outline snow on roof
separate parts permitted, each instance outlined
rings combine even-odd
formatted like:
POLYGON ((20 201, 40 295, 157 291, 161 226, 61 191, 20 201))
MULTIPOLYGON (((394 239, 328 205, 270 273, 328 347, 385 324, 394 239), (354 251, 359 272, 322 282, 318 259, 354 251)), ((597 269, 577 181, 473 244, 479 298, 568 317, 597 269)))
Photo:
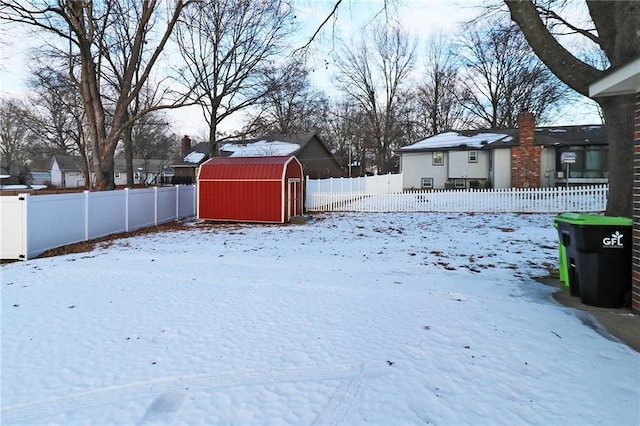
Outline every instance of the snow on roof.
POLYGON ((232 152, 231 157, 249 157, 272 156, 279 156, 290 155, 300 149, 300 145, 296 143, 261 140, 259 141, 246 144, 237 144, 229 143, 222 145, 221 150, 222 151, 232 152))
POLYGON ((507 142, 513 141, 513 137, 502 133, 478 133, 470 136, 466 136, 458 132, 451 131, 439 134, 425 139, 414 144, 403 147, 399 151, 408 151, 426 149, 451 148, 461 147, 476 148, 481 148, 487 145, 498 141, 507 142))
POLYGON ((205 157, 205 153, 194 151, 185 156, 184 159, 185 162, 197 164, 198 163, 205 157))

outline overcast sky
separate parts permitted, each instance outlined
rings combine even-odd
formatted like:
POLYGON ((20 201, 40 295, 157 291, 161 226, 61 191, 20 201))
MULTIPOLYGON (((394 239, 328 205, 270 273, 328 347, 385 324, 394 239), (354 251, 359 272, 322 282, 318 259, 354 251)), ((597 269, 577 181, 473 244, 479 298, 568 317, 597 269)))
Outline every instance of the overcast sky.
MULTIPOLYGON (((459 25, 483 13, 481 6, 488 2, 475 0, 387 0, 391 19, 396 19, 412 34, 418 37, 418 66, 424 49, 424 43, 429 36, 440 32, 450 35, 453 40, 457 35, 459 25)), ((335 70, 331 56, 336 40, 348 40, 355 34, 362 32, 376 16, 383 18, 385 0, 343 0, 337 14, 337 19, 330 20, 312 47, 309 65, 313 71, 311 75, 313 83, 330 94, 335 70)), ((20 96, 25 90, 25 82, 31 47, 41 42, 25 31, 10 30, 3 22, 1 51, 0 58, 0 96, 20 96)), ((294 0, 296 15, 300 25, 299 40, 300 46, 304 45, 333 8, 335 0, 294 0)), ((207 134, 206 125, 199 109, 194 107, 170 113, 177 134, 188 134, 194 138, 207 134)), ((585 107, 572 106, 553 120, 553 125, 596 124, 600 122, 595 108, 587 106, 585 101, 585 107)), ((238 123, 223 123, 223 128, 231 129, 238 127, 238 123)))

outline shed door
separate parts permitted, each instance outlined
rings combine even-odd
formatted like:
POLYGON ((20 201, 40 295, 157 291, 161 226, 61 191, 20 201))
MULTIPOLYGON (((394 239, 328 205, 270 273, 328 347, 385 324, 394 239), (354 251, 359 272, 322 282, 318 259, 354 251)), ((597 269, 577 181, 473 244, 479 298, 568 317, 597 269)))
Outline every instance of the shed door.
POLYGON ((291 178, 286 182, 288 183, 287 204, 287 208, 288 218, 296 216, 302 215, 302 211, 300 195, 301 191, 300 190, 301 180, 298 178, 291 178))

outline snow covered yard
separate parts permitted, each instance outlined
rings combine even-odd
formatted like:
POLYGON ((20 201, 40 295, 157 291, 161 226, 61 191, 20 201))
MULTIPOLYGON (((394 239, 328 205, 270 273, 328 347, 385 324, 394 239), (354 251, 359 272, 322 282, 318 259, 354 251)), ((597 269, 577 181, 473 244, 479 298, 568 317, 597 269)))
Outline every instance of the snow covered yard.
POLYGON ((640 421, 640 354, 584 325, 581 313, 557 304, 550 295, 556 290, 534 280, 556 262, 556 235, 550 215, 483 214, 321 214, 305 225, 194 225, 183 230, 121 239, 88 252, 1 266, 2 326, 2 424, 232 424, 237 425, 306 424, 472 424, 637 425, 640 421))

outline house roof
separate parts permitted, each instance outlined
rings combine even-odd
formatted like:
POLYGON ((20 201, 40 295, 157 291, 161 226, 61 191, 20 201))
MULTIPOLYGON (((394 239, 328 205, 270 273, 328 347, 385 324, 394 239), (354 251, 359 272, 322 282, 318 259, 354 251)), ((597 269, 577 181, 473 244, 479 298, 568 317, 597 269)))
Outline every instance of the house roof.
POLYGON ((195 167, 207 159, 209 154, 209 142, 202 142, 197 144, 189 150, 183 158, 174 162, 170 167, 195 167))
POLYGON ((244 156, 262 156, 285 155, 294 155, 300 153, 306 146, 311 141, 315 138, 326 151, 330 155, 332 155, 330 150, 316 132, 309 132, 297 134, 282 134, 268 135, 256 138, 229 141, 220 148, 222 156, 231 156, 235 157, 244 156))
POLYGON ((54 161, 57 163, 59 168, 63 171, 68 172, 82 172, 83 161, 81 157, 77 156, 61 155, 57 154, 52 157, 51 164, 52 166, 54 161))
MULTIPOLYGON (((150 159, 146 160, 142 159, 133 159, 132 162, 134 172, 137 171, 156 172, 160 172, 167 167, 168 163, 166 160, 154 159, 150 159)), ((114 171, 119 172, 126 172, 126 159, 122 158, 114 158, 114 171)))
MULTIPOLYGON (((316 132, 306 132, 308 133, 281 135, 283 134, 268 135, 255 138, 230 140, 220 145, 220 156, 225 157, 244 157, 296 155, 301 152, 306 146, 310 142, 316 138, 320 145, 325 149, 329 156, 333 156, 331 152, 323 141, 316 132)), ((172 164, 172 167, 194 167, 200 164, 208 158, 209 154, 209 144, 206 142, 201 142, 196 145, 182 158, 172 164)))
POLYGON ((617 67, 612 68, 604 72, 601 77, 594 81, 589 86, 589 96, 593 98, 618 95, 623 94, 630 94, 640 92, 640 55, 626 63, 617 67))
MULTIPOLYGON (((449 131, 438 134, 401 148, 397 150, 398 153, 421 152, 446 150, 495 149, 515 146, 519 145, 519 136, 518 129, 505 129, 503 130, 449 131)), ((579 125, 577 126, 563 126, 535 127, 534 132, 534 145, 543 146, 608 145, 608 136, 606 127, 602 125, 579 125)))
POLYGON ((422 140, 411 145, 403 147, 398 150, 400 153, 439 150, 461 150, 490 148, 506 147, 515 145, 518 138, 506 131, 447 131, 422 140))
POLYGON ((280 180, 284 179, 284 173, 283 171, 290 162, 298 160, 292 156, 260 156, 256 157, 214 157, 201 164, 198 181, 215 180, 280 180))
POLYGON ((228 157, 245 157, 268 156, 275 156, 290 155, 300 150, 301 144, 276 140, 268 140, 264 139, 244 144, 240 143, 227 143, 221 146, 221 151, 228 153, 228 157))
POLYGON ((590 145, 608 145, 608 132, 606 126, 602 125, 579 125, 577 126, 558 126, 534 128, 535 135, 534 144, 543 146, 590 145))

